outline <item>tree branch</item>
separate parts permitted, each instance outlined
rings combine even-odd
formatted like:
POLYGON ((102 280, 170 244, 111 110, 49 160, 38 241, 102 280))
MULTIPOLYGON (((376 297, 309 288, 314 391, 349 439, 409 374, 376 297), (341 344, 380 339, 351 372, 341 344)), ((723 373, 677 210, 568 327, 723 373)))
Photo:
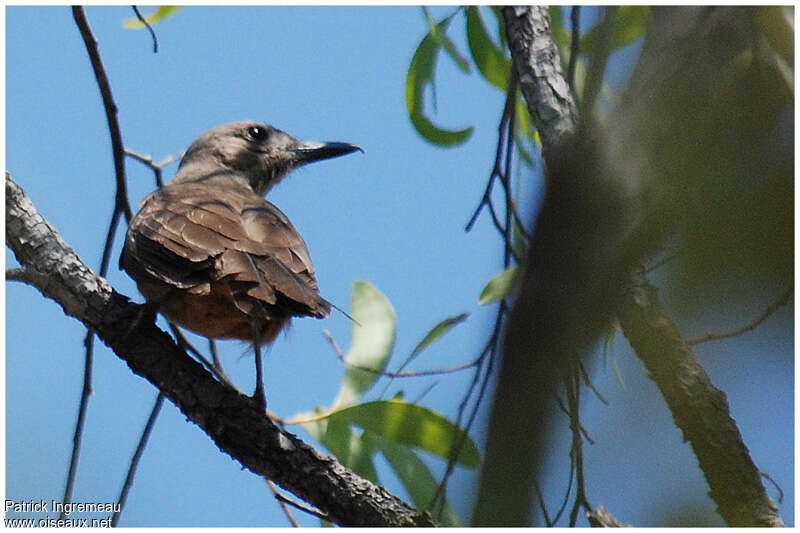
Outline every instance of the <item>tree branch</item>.
POLYGON ((752 460, 735 422, 731 416, 725 394, 715 387, 671 321, 660 308, 655 288, 648 283, 640 266, 632 271, 630 281, 617 315, 627 338, 661 391, 685 440, 690 443, 711 490, 710 495, 717 504, 719 513, 729 525, 740 527, 784 527, 776 506, 763 487, 760 472, 752 460))
POLYGON ((519 82, 544 148, 554 145, 563 135, 573 131, 577 122, 576 106, 570 88, 562 73, 558 49, 552 38, 548 6, 513 6, 502 8, 514 65, 519 77, 519 82))
POLYGON ((342 465, 334 458, 319 452, 296 437, 273 424, 247 397, 214 379, 200 364, 192 359, 152 322, 139 320, 141 307, 115 291, 106 280, 94 274, 41 216, 23 190, 6 174, 6 240, 23 268, 36 273, 28 277, 43 295, 58 302, 65 312, 96 331, 98 337, 126 362, 133 372, 150 381, 191 420, 210 436, 219 448, 254 473, 267 477, 324 512, 336 523, 348 526, 435 526, 429 515, 417 511, 382 487, 362 478, 342 465))

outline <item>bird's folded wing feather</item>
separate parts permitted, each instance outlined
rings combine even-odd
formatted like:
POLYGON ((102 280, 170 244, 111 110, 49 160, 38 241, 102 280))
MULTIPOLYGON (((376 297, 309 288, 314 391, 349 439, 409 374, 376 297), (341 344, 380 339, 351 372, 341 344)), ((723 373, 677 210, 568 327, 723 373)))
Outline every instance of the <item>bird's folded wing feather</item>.
POLYGON ((141 260, 121 259, 125 267, 136 278, 136 273, 130 270, 144 269, 150 276, 175 287, 199 294, 208 293, 211 281, 225 281, 230 288, 238 307, 245 312, 250 312, 260 303, 269 307, 279 304, 295 315, 326 316, 330 306, 319 294, 313 267, 305 243, 286 216, 276 207, 251 191, 248 187, 232 185, 223 189, 202 183, 183 183, 164 187, 147 198, 131 225, 126 244, 141 260))

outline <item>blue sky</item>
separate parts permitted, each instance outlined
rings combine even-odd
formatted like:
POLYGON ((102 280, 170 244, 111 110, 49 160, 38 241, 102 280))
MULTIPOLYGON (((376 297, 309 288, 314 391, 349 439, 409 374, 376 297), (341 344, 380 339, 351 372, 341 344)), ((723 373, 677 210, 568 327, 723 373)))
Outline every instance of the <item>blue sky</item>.
MULTIPOLYGON (((347 141, 361 145, 366 152, 312 165, 294 173, 268 196, 289 216, 307 241, 324 297, 347 309, 354 279, 372 282, 391 299, 399 321, 394 356, 401 361, 439 319, 467 311, 471 317, 414 362, 417 369, 446 367, 477 357, 491 325, 495 309, 476 305, 481 287, 502 267, 501 246, 488 218, 483 215, 469 234, 463 228, 480 199, 492 165, 503 96, 474 73, 466 77, 442 57, 437 72, 437 123, 452 129, 475 125, 473 137, 459 148, 441 149, 427 144, 413 131, 405 107, 405 72, 426 25, 419 8, 313 7, 185 8, 156 28, 160 49, 155 55, 147 32, 122 29, 130 7, 86 8, 114 91, 125 145, 159 159, 182 152, 198 134, 217 124, 248 118, 260 119, 303 139, 347 141)), ((113 166, 103 108, 87 57, 68 7, 6 8, 6 167, 40 210, 87 264, 97 269, 114 195, 113 166)), ((631 523, 652 523, 676 505, 696 505, 704 514, 714 510, 701 475, 656 389, 620 335, 605 358, 595 357, 596 383, 611 403, 606 407, 586 394, 586 425, 597 444, 586 447, 591 502, 606 504, 618 518, 631 523)), ((10 282, 6 288, 6 499, 60 499, 67 467, 83 365, 83 327, 30 287, 10 282)), ((120 525, 250 526, 287 524, 264 482, 222 453, 169 403, 162 413, 141 464, 120 525)), ((791 309, 783 309, 754 334, 697 349, 713 381, 725 391, 755 462, 781 485, 787 495, 780 514, 790 524, 794 516, 792 340, 779 336, 791 319, 791 309)), ((93 392, 74 495, 74 501, 113 502, 157 391, 100 344, 95 357, 93 392)), ((327 328, 343 348, 349 344, 351 323, 336 313, 324 321, 300 320, 272 346, 264 364, 268 407, 283 417, 332 403, 344 370, 320 332, 327 328)), ((463 373, 431 379, 394 381, 412 400, 435 383, 422 402, 452 418, 471 375, 463 373)), ((230 341, 219 343, 228 374, 247 391, 253 387, 252 362, 246 345, 230 341)), ((476 473, 458 469, 447 493, 456 510, 465 518, 471 508, 476 473)), ((131 203, 136 205, 154 186, 151 172, 132 160, 126 162, 131 203)), ((721 301, 718 317, 677 316, 691 337, 731 324, 721 301)), ((108 278, 117 290, 141 302, 133 282, 115 267, 124 231, 119 229, 108 278)), ((565 480, 561 442, 548 492, 555 503, 565 480)), ((449 32, 466 55, 463 18, 455 19, 449 32)), ((523 177, 523 190, 531 199, 541 183, 537 174, 523 177)), ((765 301, 733 318, 735 326, 760 313, 765 301)), ((405 495, 381 462, 382 480, 391 491, 405 495)), ((482 445, 485 420, 478 420, 472 437, 482 445)), ((444 462, 429 457, 430 468, 441 474, 444 462)), ((436 19, 451 12, 449 7, 431 8, 436 19)), ((315 525, 317 520, 296 513, 302 524, 315 525)), ((311 439, 300 427, 293 428, 301 437, 311 439)))

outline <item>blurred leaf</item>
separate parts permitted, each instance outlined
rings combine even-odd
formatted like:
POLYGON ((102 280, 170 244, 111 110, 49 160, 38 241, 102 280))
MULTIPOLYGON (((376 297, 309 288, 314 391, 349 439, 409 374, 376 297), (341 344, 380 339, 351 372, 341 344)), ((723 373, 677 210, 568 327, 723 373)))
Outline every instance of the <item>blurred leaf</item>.
POLYGON ((763 6, 758 9, 757 22, 762 32, 767 39, 773 49, 786 61, 791 63, 793 59, 794 29, 794 9, 790 6, 763 6))
POLYGON ((375 483, 380 483, 374 461, 375 448, 374 444, 356 434, 348 424, 342 421, 324 419, 300 424, 317 440, 325 446, 342 464, 375 483))
MULTIPOLYGON (((614 34, 611 40, 609 52, 629 44, 644 35, 650 19, 650 11, 648 6, 621 6, 617 11, 616 22, 614 30, 614 34)), ((590 54, 597 42, 599 29, 599 24, 583 34, 580 40, 580 52, 590 54)))
POLYGON ((515 111, 516 113, 515 120, 517 131, 515 135, 515 143, 522 161, 530 167, 536 167, 536 162, 525 143, 524 138, 529 138, 536 144, 540 146, 541 142, 536 129, 533 125, 530 115, 523 98, 518 95, 515 111))
MULTIPOLYGON (((376 287, 365 281, 355 281, 351 299, 352 313, 354 321, 351 347, 344 358, 350 364, 382 371, 388 362, 394 345, 396 330, 396 317, 391 303, 376 287)), ((351 367, 347 367, 339 394, 334 402, 334 406, 348 405, 356 401, 379 378, 379 374, 351 367)))
MULTIPOLYGON (((160 6, 156 11, 151 14, 143 17, 151 26, 174 14, 174 13, 183 6, 160 6)), ((136 17, 131 18, 128 18, 123 21, 123 27, 130 29, 140 29, 146 26, 136 17)))
POLYGON ((373 432, 389 440, 419 447, 447 459, 455 441, 463 436, 464 440, 458 462, 466 466, 479 466, 480 458, 477 447, 470 437, 441 414, 427 408, 400 400, 378 400, 347 407, 324 414, 325 419, 339 423, 352 424, 373 432))
POLYGON ((564 6, 553 5, 549 7, 549 12, 551 20, 551 31, 553 37, 560 50, 561 49, 568 46, 569 44, 570 37, 564 25, 564 16, 563 12, 564 6))
POLYGON ((501 48, 504 50, 508 49, 507 35, 506 34, 504 18, 502 14, 500 6, 489 6, 496 18, 497 23, 498 35, 500 42, 501 48))
MULTIPOLYGON (((435 478, 428 467, 417 454, 406 446, 400 445, 382 438, 375 436, 378 447, 405 487, 415 507, 425 510, 432 501, 437 491, 439 483, 435 478)), ((459 527, 463 526, 458 516, 449 504, 445 501, 440 519, 441 525, 447 527, 459 527)))
POLYGON ((478 303, 481 305, 499 300, 511 295, 516 289, 517 281, 518 265, 512 265, 496 275, 488 282, 481 292, 478 303))
POLYGON ((425 6, 422 6, 423 12, 429 27, 429 34, 439 46, 443 48, 463 72, 467 73, 471 73, 470 63, 465 57, 460 54, 452 41, 442 28, 441 31, 433 19, 430 16, 425 6))
POLYGON ((404 363, 403 366, 405 366, 413 360, 417 355, 450 330, 454 326, 464 321, 469 315, 469 313, 463 313, 456 316, 446 318, 440 322, 433 328, 429 331, 419 344, 414 348, 408 358, 404 363))
POLYGON ((531 139, 534 139, 535 130, 527 107, 523 98, 518 96, 515 110, 516 114, 515 119, 517 125, 524 135, 531 139))
MULTIPOLYGON (((407 108, 411 122, 419 134, 431 143, 442 146, 452 146, 462 143, 468 139, 472 133, 473 127, 460 130, 448 130, 440 128, 432 123, 424 114, 424 90, 426 85, 434 86, 434 73, 436 60, 440 46, 433 35, 429 32, 421 41, 413 56, 408 70, 406 84, 406 100, 407 108)), ((436 26, 438 33, 443 33, 453 16, 453 14, 439 22, 436 26)))
POLYGON ((487 33, 479 7, 475 6, 469 6, 466 11, 467 25, 467 37, 471 55, 483 77, 493 85, 503 91, 507 91, 511 65, 511 61, 495 43, 487 33))

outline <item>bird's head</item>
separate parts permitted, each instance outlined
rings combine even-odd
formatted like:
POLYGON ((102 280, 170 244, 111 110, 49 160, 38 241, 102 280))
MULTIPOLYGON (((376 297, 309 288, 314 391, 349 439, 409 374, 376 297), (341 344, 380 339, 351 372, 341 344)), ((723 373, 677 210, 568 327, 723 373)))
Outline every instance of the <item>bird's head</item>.
POLYGON ((175 181, 190 181, 207 178, 214 173, 235 173, 244 177, 254 192, 263 196, 291 170, 307 163, 340 156, 356 151, 364 151, 359 147, 350 143, 330 142, 300 141, 288 134, 269 125, 249 120, 218 126, 204 133, 195 140, 183 156, 175 181))

